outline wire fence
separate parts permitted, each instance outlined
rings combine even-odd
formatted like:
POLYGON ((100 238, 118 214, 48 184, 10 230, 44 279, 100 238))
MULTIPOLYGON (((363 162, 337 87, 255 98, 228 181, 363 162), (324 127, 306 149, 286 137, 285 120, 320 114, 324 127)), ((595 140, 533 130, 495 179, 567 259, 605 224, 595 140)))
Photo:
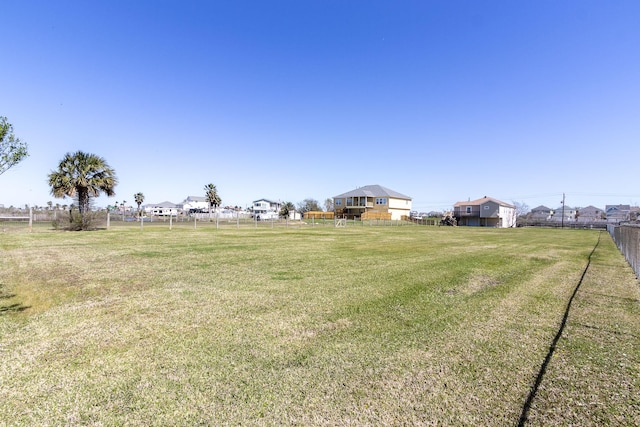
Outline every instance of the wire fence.
MULTIPOLYGON (((212 216, 208 214, 169 216, 157 216, 140 218, 114 213, 92 212, 91 228, 107 230, 113 229, 138 228, 142 230, 166 228, 171 229, 209 229, 213 228, 228 229, 274 229, 324 227, 392 227, 437 225, 426 222, 420 223, 404 220, 375 219, 365 220, 360 219, 314 218, 295 220, 277 218, 261 220, 243 215, 212 216)), ((69 216, 64 214, 55 215, 47 214, 34 214, 30 216, 0 216, 0 232, 37 232, 67 229, 70 225, 69 216)))
POLYGON ((607 230, 612 237, 617 246, 633 269, 637 276, 640 277, 640 225, 628 224, 621 225, 608 225, 607 230))

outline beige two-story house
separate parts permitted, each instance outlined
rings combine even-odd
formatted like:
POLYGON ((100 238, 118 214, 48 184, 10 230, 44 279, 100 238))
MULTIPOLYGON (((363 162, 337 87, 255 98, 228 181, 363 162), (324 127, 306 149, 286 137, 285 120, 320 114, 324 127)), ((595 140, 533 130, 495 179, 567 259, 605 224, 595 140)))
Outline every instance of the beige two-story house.
POLYGON ((389 213, 392 220, 400 220, 404 216, 408 217, 411 210, 412 202, 411 197, 405 195, 379 185, 367 185, 333 197, 334 206, 334 210, 337 217, 356 218, 360 218, 365 212, 372 212, 389 213))

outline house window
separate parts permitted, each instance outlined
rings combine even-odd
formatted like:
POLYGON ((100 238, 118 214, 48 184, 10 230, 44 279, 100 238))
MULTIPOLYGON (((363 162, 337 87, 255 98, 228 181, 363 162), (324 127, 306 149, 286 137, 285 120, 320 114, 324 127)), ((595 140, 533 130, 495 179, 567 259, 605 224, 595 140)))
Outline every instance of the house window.
POLYGON ((335 205, 337 206, 341 206, 342 204, 342 199, 336 199, 335 201, 335 205))
POLYGON ((378 205, 386 205, 387 203, 387 199, 385 198, 376 198, 375 204, 378 205))
POLYGON ((472 212, 472 208, 471 206, 467 206, 466 209, 466 213, 469 214, 472 212))
POLYGON ((487 205, 485 206, 484 207, 485 210, 489 210, 490 206, 487 205))

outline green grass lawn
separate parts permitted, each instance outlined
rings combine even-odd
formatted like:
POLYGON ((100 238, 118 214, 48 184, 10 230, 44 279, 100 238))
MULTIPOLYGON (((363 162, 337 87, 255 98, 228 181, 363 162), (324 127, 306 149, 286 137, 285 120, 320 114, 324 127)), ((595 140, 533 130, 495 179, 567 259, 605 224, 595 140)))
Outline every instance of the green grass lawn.
MULTIPOLYGON (((16 232, 0 234, 0 424, 21 425, 517 425, 524 404, 560 324, 567 303, 584 270, 600 232, 584 230, 498 229, 431 227, 301 227, 289 229, 177 228, 148 224, 144 228, 126 227, 90 232, 16 232)), ((530 425, 640 425, 640 290, 637 280, 607 234, 603 233, 570 314, 568 324, 529 413, 530 425)))

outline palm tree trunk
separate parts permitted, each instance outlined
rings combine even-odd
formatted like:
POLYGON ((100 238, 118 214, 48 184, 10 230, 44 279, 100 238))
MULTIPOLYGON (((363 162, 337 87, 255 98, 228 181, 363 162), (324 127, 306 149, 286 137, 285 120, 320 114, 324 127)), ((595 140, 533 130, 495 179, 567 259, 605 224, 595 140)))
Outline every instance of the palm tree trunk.
POLYGON ((89 194, 87 190, 88 189, 79 188, 78 191, 78 208, 81 216, 83 216, 90 210, 89 201, 89 194))

